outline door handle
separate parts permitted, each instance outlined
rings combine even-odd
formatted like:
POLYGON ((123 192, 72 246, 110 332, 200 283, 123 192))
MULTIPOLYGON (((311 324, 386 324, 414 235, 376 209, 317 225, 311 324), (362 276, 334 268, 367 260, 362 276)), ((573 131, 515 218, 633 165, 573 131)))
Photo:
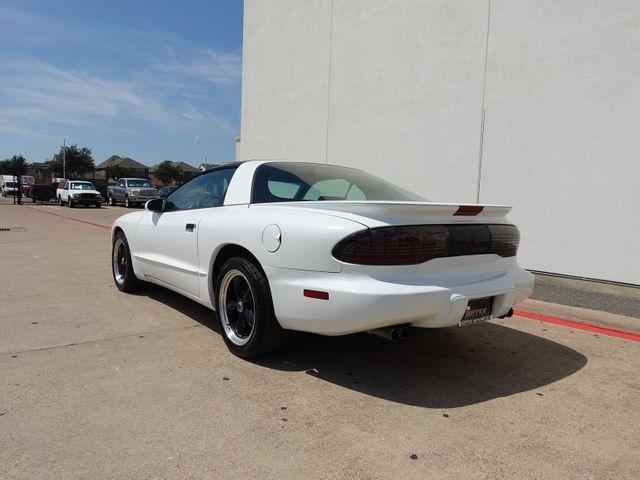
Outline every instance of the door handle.
POLYGON ((185 227, 185 231, 189 232, 193 232, 195 229, 195 224, 191 223, 187 223, 185 227))

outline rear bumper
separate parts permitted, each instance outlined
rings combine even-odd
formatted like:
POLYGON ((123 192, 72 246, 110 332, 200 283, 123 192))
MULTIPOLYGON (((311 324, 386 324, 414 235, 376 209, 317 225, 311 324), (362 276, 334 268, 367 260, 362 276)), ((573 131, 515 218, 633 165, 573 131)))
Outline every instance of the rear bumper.
POLYGON ((532 294, 534 279, 533 275, 518 267, 486 277, 482 280, 469 281, 447 286, 401 283, 377 279, 361 273, 324 273, 265 267, 265 271, 270 283, 276 316, 284 328, 328 335, 340 335, 405 323, 422 328, 438 328, 458 325, 470 299, 491 296, 495 297, 492 315, 496 317, 505 315, 514 304, 528 298, 532 294), (329 301, 304 297, 304 288, 329 292, 329 301))

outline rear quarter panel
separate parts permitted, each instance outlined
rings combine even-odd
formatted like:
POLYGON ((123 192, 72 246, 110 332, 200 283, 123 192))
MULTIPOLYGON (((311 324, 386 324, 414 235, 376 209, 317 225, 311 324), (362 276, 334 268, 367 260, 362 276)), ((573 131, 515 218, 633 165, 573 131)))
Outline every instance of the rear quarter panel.
POLYGON ((240 245, 248 250, 265 266, 302 270, 332 272, 339 272, 342 264, 333 258, 331 251, 337 242, 351 233, 365 228, 362 224, 349 220, 310 211, 291 210, 279 207, 275 208, 241 205, 216 208, 203 218, 199 226, 198 248, 201 268, 208 266, 210 270, 217 254, 225 245, 232 244, 240 245), (263 241, 263 233, 269 225, 277 225, 280 230, 281 244, 275 252, 268 252, 263 241))

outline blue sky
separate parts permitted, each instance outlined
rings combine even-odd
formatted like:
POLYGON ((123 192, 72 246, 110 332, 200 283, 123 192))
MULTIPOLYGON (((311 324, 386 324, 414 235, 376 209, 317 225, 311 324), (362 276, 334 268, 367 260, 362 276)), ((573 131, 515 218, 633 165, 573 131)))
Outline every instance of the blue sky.
POLYGON ((21 153, 30 161, 44 161, 58 150, 62 140, 91 148, 97 164, 112 154, 129 156, 148 165, 167 159, 199 164, 205 151, 210 163, 235 158, 234 137, 240 134, 240 109, 242 34, 242 0, 159 1, 111 0, 105 2, 68 0, 54 1, 0 0, 0 159, 21 153))

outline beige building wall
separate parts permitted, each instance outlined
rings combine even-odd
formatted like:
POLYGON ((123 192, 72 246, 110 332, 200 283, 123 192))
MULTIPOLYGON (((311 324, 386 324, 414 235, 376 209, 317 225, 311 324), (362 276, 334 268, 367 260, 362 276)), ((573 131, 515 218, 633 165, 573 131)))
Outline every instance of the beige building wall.
POLYGON ((628 0, 599 1, 589 0, 428 0, 245 0, 241 141, 237 153, 239 159, 264 158, 337 163, 366 169, 437 201, 485 202, 513 204, 511 218, 522 230, 521 264, 528 269, 636 284, 640 284, 640 191, 636 186, 640 178, 640 18, 640 2, 628 0))

